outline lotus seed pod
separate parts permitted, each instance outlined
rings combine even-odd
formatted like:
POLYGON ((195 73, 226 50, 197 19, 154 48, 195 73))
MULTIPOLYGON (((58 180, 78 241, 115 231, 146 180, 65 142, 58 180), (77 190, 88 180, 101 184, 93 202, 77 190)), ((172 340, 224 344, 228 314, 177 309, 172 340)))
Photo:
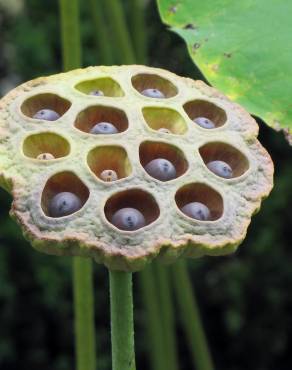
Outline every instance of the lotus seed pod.
POLYGON ((203 128, 210 129, 211 129, 215 128, 215 124, 212 121, 205 117, 198 117, 193 120, 193 121, 203 128))
POLYGON ((140 93, 143 95, 147 97, 160 99, 164 99, 165 97, 165 95, 160 90, 156 89, 153 89, 149 88, 144 90, 140 93))
POLYGON ((60 116, 56 111, 49 109, 43 109, 38 111, 33 115, 34 120, 35 119, 51 121, 54 121, 60 118, 60 116))
POLYGON ((42 153, 38 155, 37 158, 39 160, 51 160, 56 158, 50 153, 42 153))
POLYGON ((202 203, 198 202, 191 202, 182 207, 182 212, 186 214, 188 216, 195 219, 203 221, 209 220, 210 216, 210 212, 208 207, 202 203))
POLYGON ((90 131, 91 134, 114 134, 118 132, 118 131, 115 126, 111 123, 107 122, 100 122, 93 126, 93 127, 90 131))
POLYGON ((176 176, 176 170, 173 164, 169 161, 165 159, 161 158, 158 158, 151 161, 145 166, 145 170, 146 170, 148 174, 157 179, 163 181, 168 181, 174 179, 176 176))
POLYGON ((81 201, 78 196, 70 192, 62 192, 57 194, 50 200, 49 207, 49 213, 51 217, 61 217, 69 215, 77 211, 81 208, 82 204, 81 201))
POLYGON ((100 175, 100 177, 103 181, 108 182, 116 181, 118 178, 118 177, 117 173, 113 170, 103 170, 100 175))
POLYGON ((112 219, 112 223, 118 228, 122 230, 129 231, 137 230, 145 226, 145 219, 142 213, 136 209, 132 208, 124 208, 119 210, 113 215, 112 219))
POLYGON ((89 95, 96 96, 104 96, 104 95, 103 91, 99 90, 93 90, 89 92, 89 95))
POLYGON ((209 169, 211 171, 217 175, 219 176, 227 179, 232 178, 233 174, 232 168, 229 165, 229 164, 223 161, 217 160, 216 160, 208 163, 207 166, 209 169))
MULTIPOLYGON (((0 101, 0 185, 13 195, 11 215, 19 224, 25 236, 37 250, 51 254, 88 256, 112 269, 127 271, 140 271, 151 259, 174 261, 181 256, 194 257, 205 255, 221 255, 233 252, 244 238, 252 216, 260 207, 262 199, 268 196, 273 184, 273 165, 269 155, 257 140, 258 126, 254 119, 242 108, 211 87, 202 82, 180 77, 165 70, 133 65, 134 66, 89 67, 30 81, 14 89, 0 101), (172 163, 166 172, 171 174, 171 181, 159 181, 147 172, 147 165, 156 159, 172 163), (214 174, 210 169, 210 162, 222 161, 232 169, 232 181, 214 174), (57 112, 61 118, 57 121, 31 119, 36 112, 47 109, 57 112), (96 125, 105 123, 113 125, 109 131, 120 135, 90 134, 96 125), (219 130, 204 130, 193 121, 199 117, 207 117, 219 130), (142 92, 148 89, 158 90, 164 98, 153 99, 154 105, 142 92), (100 100, 89 95, 92 90, 101 90, 105 94, 100 100), (50 153, 58 160, 36 160, 38 156, 50 153), (172 131, 168 136, 159 132, 162 127, 172 131), (109 182, 108 171, 112 171, 109 182), (119 181, 115 181, 115 173, 119 181)), ((161 168, 156 164, 153 171, 161 168)), ((165 173, 159 170, 159 177, 165 173)))

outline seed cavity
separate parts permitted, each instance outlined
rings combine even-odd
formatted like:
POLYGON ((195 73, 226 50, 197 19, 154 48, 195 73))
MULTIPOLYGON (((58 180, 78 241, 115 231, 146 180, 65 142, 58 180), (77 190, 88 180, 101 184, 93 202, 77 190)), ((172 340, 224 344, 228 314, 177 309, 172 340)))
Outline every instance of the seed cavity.
POLYGON ((70 101, 59 96, 59 95, 48 93, 40 94, 31 97, 27 99, 22 103, 21 108, 22 113, 26 116, 37 120, 54 121, 58 120, 61 116, 67 112, 71 105, 70 101))
POLYGON ((141 143, 139 148, 140 164, 144 167, 145 171, 153 177, 161 181, 168 181, 180 176, 184 174, 188 168, 188 164, 182 151, 177 147, 171 144, 163 142, 150 141, 146 141, 141 143))
POLYGON ((178 135, 182 135, 186 133, 188 128, 185 119, 175 110, 170 108, 154 107, 146 107, 142 109, 143 116, 147 124, 151 129, 156 130, 162 132, 172 133, 178 135))
POLYGON ((32 159, 45 160, 51 160, 64 157, 70 154, 70 144, 65 138, 58 134, 51 132, 43 132, 30 135, 25 138, 22 149, 25 156, 32 159))
POLYGON ((120 97, 124 96, 124 92, 121 87, 119 83, 113 79, 109 77, 99 77, 101 78, 97 78, 80 82, 76 85, 75 84, 75 89, 87 95, 97 96, 116 97, 120 97))
POLYGON ((188 102, 183 105, 184 109, 190 119, 198 125, 206 129, 211 129, 219 127, 225 124, 227 120, 227 116, 225 111, 221 108, 213 103, 206 100, 196 99, 198 100, 193 100, 188 102))
POLYGON ((80 130, 87 133, 96 134, 113 134, 127 130, 128 126, 128 120, 125 112, 119 109, 113 107, 107 106, 102 106, 98 105, 89 107, 79 113, 76 118, 75 123, 75 127, 80 130))
POLYGON ((223 199, 219 192, 214 189, 208 185, 203 183, 198 183, 194 182, 183 186, 176 192, 175 199, 177 205, 180 211, 186 216, 192 219, 203 221, 214 221, 220 218, 223 214, 224 208, 223 199))
POLYGON ((249 162, 244 154, 240 151, 231 145, 224 142, 210 142, 199 148, 199 152, 202 158, 208 169, 218 176, 228 179, 238 177, 244 174, 249 168, 249 162))
POLYGON ((58 218, 71 215, 81 209, 89 198, 89 190, 85 184, 81 181, 77 175, 70 171, 64 171, 51 176, 47 181, 43 190, 41 200, 41 206, 46 216, 56 218, 58 218))
POLYGON ((94 148, 88 153, 87 158, 87 162, 90 169, 95 176, 99 179, 105 182, 112 182, 129 176, 132 171, 132 167, 126 151, 123 147, 116 145, 104 145, 102 146, 98 146, 94 148))
POLYGON ((125 231, 134 231, 143 228, 143 227, 152 223, 159 217, 160 211, 157 203, 154 197, 150 193, 138 188, 133 188, 113 194, 107 201, 104 208, 105 217, 108 221, 119 229, 125 231))
POLYGON ((175 96, 178 92, 177 87, 171 82, 167 79, 157 74, 141 73, 142 74, 137 74, 132 77, 132 84, 135 89, 141 94, 148 97, 153 98, 161 99, 168 98, 175 96))

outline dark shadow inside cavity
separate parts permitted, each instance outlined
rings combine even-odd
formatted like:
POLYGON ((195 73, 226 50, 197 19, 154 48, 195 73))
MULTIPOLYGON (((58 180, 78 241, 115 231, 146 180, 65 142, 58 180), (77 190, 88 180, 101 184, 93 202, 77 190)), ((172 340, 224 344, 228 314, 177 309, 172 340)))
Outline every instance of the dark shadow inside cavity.
POLYGON ((120 133, 128 129, 128 120, 125 112, 119 109, 111 107, 104 106, 98 105, 100 106, 93 106, 86 109, 80 112, 77 116, 75 123, 75 127, 84 132, 89 133, 92 128, 98 123, 103 122, 107 122, 113 124, 120 133))
POLYGON ((102 180, 100 176, 104 170, 111 170, 115 171, 118 176, 118 179, 124 178, 130 175, 132 170, 131 165, 127 153, 125 149, 119 146, 112 146, 100 146, 93 149, 88 153, 87 161, 89 166, 91 170, 98 178, 102 180))
POLYGON ((107 77, 101 77, 99 78, 93 79, 80 82, 75 87, 77 90, 85 94, 89 94, 93 91, 102 91, 105 97, 120 97, 124 96, 124 93, 120 85, 116 81, 111 78, 107 77))
POLYGON ((215 104, 205 100, 198 100, 200 99, 196 100, 190 101, 184 104, 184 109, 187 114, 191 120, 193 120, 199 117, 202 117, 207 118, 212 121, 215 125, 215 128, 219 127, 223 125, 224 125, 227 120, 227 116, 225 111, 221 108, 216 105, 215 104))
POLYGON ((71 107, 71 102, 55 94, 47 93, 39 94, 31 97, 27 99, 22 103, 21 108, 22 113, 27 116, 31 118, 39 111, 43 109, 48 109, 52 110, 56 112, 61 116, 66 113, 66 111, 71 107))
POLYGON ((60 193, 65 192, 70 192, 74 194, 80 198, 83 207, 89 197, 90 192, 86 185, 79 179, 79 177, 72 172, 68 171, 64 171, 54 175, 47 181, 42 193, 41 204, 43 210, 46 215, 50 217, 49 210, 49 205, 54 196, 60 193))
POLYGON ((187 130, 187 124, 183 118, 178 112, 173 109, 168 108, 152 107, 145 107, 142 111, 145 120, 149 127, 155 130, 164 129, 168 129, 171 133, 175 134, 180 135, 184 134, 187 130))
POLYGON ((198 202, 202 203, 208 207, 210 212, 211 217, 210 218, 210 222, 218 219, 222 216, 224 208, 223 200, 221 195, 216 191, 212 188, 205 184, 201 183, 192 183, 182 186, 177 192, 175 196, 175 200, 177 205, 180 210, 187 204, 193 202, 198 202))
POLYGON ((139 189, 131 189, 122 191, 111 196, 107 201, 104 208, 104 212, 107 219, 111 224, 114 213, 123 208, 134 208, 141 212, 145 219, 147 226, 153 222, 158 218, 160 214, 160 210, 158 205, 154 197, 149 193, 143 190, 139 189))
POLYGON ((182 151, 177 147, 168 143, 160 142, 144 141, 146 142, 141 143, 139 149, 140 162, 144 168, 151 161, 158 158, 168 159, 174 166, 176 170, 176 177, 180 176, 186 172, 188 168, 188 164, 182 151))
POLYGON ((171 82, 165 78, 160 76, 156 74, 146 73, 142 73, 136 75, 132 77, 132 84, 135 89, 139 92, 141 93, 143 90, 148 89, 156 89, 163 93, 166 98, 169 98, 174 96, 177 95, 178 91, 177 87, 171 82))
POLYGON ((232 146, 226 143, 220 142, 213 142, 203 145, 199 150, 200 154, 203 160, 206 165, 212 161, 218 160, 226 162, 232 169, 233 174, 232 178, 240 176, 246 172, 249 168, 249 163, 247 159, 239 150, 232 146))
POLYGON ((70 145, 66 139, 59 135, 54 133, 48 132, 33 134, 29 136, 24 140, 23 147, 23 152, 25 156, 36 159, 40 154, 48 153, 52 154, 55 158, 59 158, 67 156, 70 152, 70 145))

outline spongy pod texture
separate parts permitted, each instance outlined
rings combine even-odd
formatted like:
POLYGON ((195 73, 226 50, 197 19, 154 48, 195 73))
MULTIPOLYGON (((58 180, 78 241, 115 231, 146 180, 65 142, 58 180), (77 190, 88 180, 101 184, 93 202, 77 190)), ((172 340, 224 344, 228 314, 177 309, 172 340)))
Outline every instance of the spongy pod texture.
POLYGON ((0 185, 13 195, 11 214, 21 226, 25 237, 40 251, 57 255, 71 255, 88 256, 112 269, 134 271, 141 269, 155 257, 171 262, 180 257, 197 257, 205 255, 221 255, 233 252, 244 238, 252 215, 259 209, 261 201, 271 191, 273 180, 273 165, 269 155, 257 140, 258 124, 245 110, 205 83, 181 77, 162 69, 134 66, 89 67, 30 81, 14 89, 0 101, 0 185))

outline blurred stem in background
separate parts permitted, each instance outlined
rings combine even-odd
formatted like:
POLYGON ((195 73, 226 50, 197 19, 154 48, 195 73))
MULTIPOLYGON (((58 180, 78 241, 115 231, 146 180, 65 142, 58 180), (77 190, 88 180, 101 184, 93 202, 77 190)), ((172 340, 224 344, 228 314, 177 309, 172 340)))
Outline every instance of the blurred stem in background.
MULTIPOLYGON (((96 370, 95 332, 94 316, 93 271, 92 260, 87 258, 79 257, 73 257, 73 282, 75 325, 76 361, 76 370, 96 370)), ((59 0, 61 22, 62 44, 63 66, 65 71, 80 67, 81 65, 81 48, 79 18, 79 5, 78 0, 59 0)))
POLYGON ((129 5, 130 3, 130 29, 132 37, 135 52, 136 56, 136 63, 147 64, 147 36, 145 20, 145 0, 130 0, 129 5))
POLYGON ((179 260, 176 264, 172 266, 172 274, 178 305, 179 303, 179 311, 183 325, 191 350, 194 367, 198 370, 215 370, 212 360, 208 346, 200 316, 199 310, 195 295, 194 289, 192 286, 186 263, 184 260, 179 260))

